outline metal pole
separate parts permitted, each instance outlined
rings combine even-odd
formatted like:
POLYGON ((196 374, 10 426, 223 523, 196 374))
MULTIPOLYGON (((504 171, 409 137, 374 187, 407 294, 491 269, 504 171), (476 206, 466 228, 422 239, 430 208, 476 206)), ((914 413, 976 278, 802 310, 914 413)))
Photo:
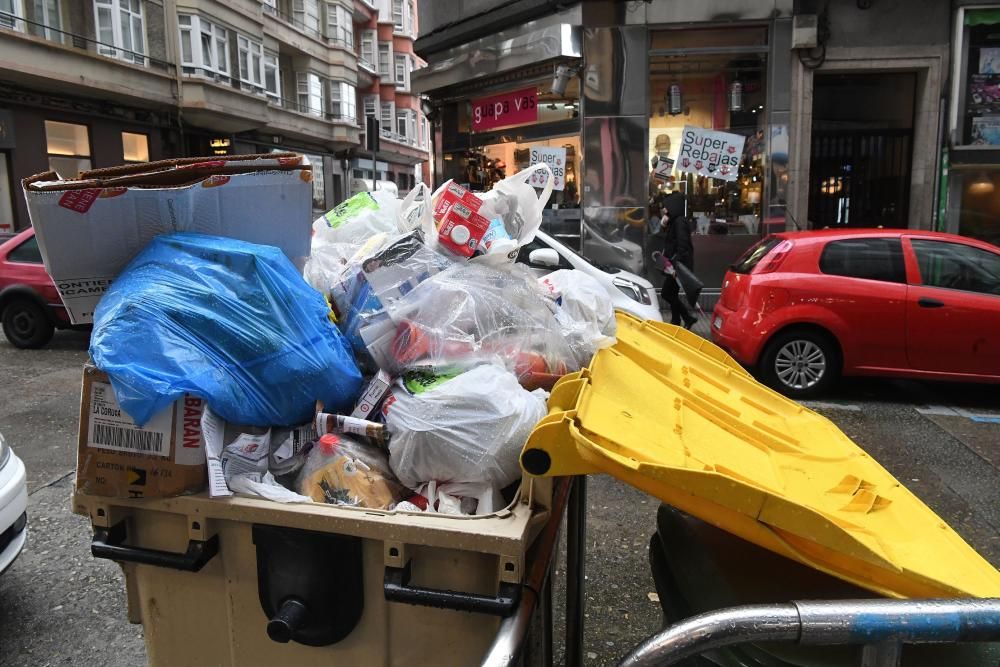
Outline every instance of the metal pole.
POLYGON ((574 479, 568 502, 567 531, 567 558, 565 663, 566 667, 580 667, 583 663, 584 613, 586 521, 586 476, 578 476, 574 479))
MULTIPOLYGON (((482 667, 507 667, 516 663, 531 625, 532 617, 541 593, 543 606, 547 588, 551 589, 550 575, 559 541, 559 532, 572 481, 565 479, 555 480, 550 518, 532 548, 531 558, 523 585, 521 599, 516 612, 502 621, 494 640, 481 663, 482 667)), ((551 610, 548 615, 548 633, 551 634, 551 610)), ((549 592, 548 605, 551 609, 551 597, 549 592)))

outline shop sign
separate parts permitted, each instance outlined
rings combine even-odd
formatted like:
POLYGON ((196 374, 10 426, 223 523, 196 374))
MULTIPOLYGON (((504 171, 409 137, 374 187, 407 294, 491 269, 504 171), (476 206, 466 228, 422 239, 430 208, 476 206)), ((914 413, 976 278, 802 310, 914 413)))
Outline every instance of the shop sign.
MULTIPOLYGON (((562 191, 565 185, 566 165, 566 151, 565 147, 556 148, 544 146, 531 146, 530 151, 530 165, 541 163, 547 164, 553 173, 553 190, 562 191)), ((529 179, 529 184, 538 188, 544 187, 549 177, 544 172, 534 171, 529 179)))
POLYGON ((472 130, 476 132, 503 126, 515 125, 536 122, 538 117, 537 102, 537 91, 535 87, 522 89, 484 98, 475 99, 471 101, 472 111, 472 130))
POLYGON ((728 133, 689 126, 685 126, 682 135, 682 142, 676 163, 679 170, 727 181, 735 181, 737 177, 745 140, 743 135, 728 133))

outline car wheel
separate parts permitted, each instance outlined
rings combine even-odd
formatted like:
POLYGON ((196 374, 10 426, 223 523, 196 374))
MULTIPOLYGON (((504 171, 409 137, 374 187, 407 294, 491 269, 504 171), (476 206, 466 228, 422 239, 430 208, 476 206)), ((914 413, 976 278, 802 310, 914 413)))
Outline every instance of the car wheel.
POLYGON ((23 349, 36 349, 44 346, 52 339, 54 332, 54 327, 47 314, 42 306, 28 299, 17 299, 7 304, 2 313, 2 325, 5 336, 14 346, 23 349))
POLYGON ((769 343, 762 358, 759 370, 762 382, 791 398, 806 398, 821 394, 830 388, 838 379, 841 368, 838 348, 830 336, 813 330, 802 329, 782 333, 769 343))

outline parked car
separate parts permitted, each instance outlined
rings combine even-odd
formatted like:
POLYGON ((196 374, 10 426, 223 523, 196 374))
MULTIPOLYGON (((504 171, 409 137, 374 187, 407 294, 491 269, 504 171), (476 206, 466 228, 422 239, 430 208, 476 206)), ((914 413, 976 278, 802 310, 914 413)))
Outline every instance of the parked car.
POLYGON ((22 462, 5 442, 4 437, 0 433, 0 575, 6 570, 23 549, 27 536, 27 492, 25 467, 22 462))
POLYGON ((0 244, 0 319, 5 336, 15 347, 28 349, 43 347, 50 341, 56 328, 71 327, 69 317, 53 282, 44 267, 33 228, 29 228, 0 244))
POLYGON ((741 363, 754 369, 760 380, 792 397, 814 396, 829 388, 842 375, 871 375, 957 381, 1000 382, 1000 247, 957 235, 911 230, 871 229, 782 233, 768 236, 747 251, 727 272, 711 326, 712 339, 741 363))
POLYGON ((653 286, 648 280, 632 273, 614 267, 596 266, 546 233, 538 230, 533 241, 521 247, 517 260, 530 268, 536 275, 541 276, 559 269, 575 269, 585 272, 598 280, 605 288, 614 307, 630 313, 641 319, 662 320, 658 299, 653 286))

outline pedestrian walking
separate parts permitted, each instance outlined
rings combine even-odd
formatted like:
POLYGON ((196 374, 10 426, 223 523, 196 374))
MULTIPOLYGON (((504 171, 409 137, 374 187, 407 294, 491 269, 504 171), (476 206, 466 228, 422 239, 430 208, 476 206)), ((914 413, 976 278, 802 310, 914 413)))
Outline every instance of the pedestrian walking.
POLYGON ((686 328, 691 328, 697 321, 697 317, 693 315, 680 297, 682 282, 689 301, 693 299, 692 306, 696 305, 697 295, 700 290, 700 283, 694 275, 693 245, 692 241, 693 223, 685 214, 685 196, 679 192, 673 192, 660 199, 661 221, 659 235, 663 237, 663 245, 658 264, 665 277, 660 294, 670 307, 671 313, 671 323, 677 325, 683 324, 686 328))

